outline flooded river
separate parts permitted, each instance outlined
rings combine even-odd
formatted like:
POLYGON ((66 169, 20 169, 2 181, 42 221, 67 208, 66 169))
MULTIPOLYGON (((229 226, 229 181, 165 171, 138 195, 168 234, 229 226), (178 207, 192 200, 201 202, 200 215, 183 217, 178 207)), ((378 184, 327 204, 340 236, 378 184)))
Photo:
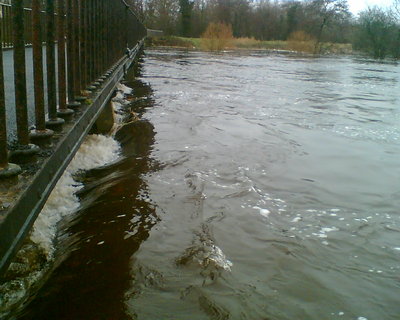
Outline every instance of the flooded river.
POLYGON ((108 320, 133 319, 154 320, 179 319, 320 320, 325 319, 400 320, 400 70, 397 64, 376 62, 354 57, 302 57, 297 55, 262 53, 229 53, 217 54, 171 51, 147 51, 138 78, 127 82, 135 94, 128 106, 140 120, 128 123, 115 135, 121 146, 118 159, 106 166, 81 173, 80 208, 60 225, 53 270, 24 307, 13 315, 11 319, 103 319, 108 320))

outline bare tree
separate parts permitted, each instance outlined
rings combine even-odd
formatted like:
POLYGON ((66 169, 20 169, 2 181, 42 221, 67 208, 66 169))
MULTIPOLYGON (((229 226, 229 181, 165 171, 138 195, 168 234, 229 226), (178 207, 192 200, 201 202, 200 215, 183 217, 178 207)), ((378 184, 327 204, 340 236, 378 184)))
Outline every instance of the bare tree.
POLYGON ((315 53, 319 53, 321 48, 320 45, 323 38, 324 32, 328 26, 329 26, 335 21, 346 19, 349 19, 351 15, 348 5, 347 0, 312 0, 308 5, 308 11, 310 20, 313 21, 312 25, 314 29, 313 32, 316 39, 315 53))
POLYGON ((381 8, 376 7, 372 7, 360 13, 359 22, 359 29, 356 36, 355 47, 372 54, 374 58, 378 58, 380 59, 384 58, 389 54, 397 58, 398 57, 399 37, 398 39, 399 30, 398 25, 396 25, 394 16, 391 11, 386 11, 381 8))

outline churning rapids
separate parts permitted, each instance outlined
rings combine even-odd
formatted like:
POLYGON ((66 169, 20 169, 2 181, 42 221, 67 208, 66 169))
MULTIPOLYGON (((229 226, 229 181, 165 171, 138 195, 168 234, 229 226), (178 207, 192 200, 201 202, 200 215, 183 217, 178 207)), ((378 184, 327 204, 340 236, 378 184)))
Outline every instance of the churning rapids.
POLYGON ((179 319, 323 320, 327 319, 370 320, 399 320, 400 316, 400 72, 398 64, 377 62, 353 57, 328 57, 318 58, 255 52, 214 54, 160 50, 146 52, 138 78, 126 82, 135 91, 124 108, 126 123, 114 136, 120 145, 119 156, 106 166, 80 172, 79 209, 59 224, 54 266, 24 305, 10 315, 11 319, 105 319, 109 320, 132 319, 154 320, 179 319))

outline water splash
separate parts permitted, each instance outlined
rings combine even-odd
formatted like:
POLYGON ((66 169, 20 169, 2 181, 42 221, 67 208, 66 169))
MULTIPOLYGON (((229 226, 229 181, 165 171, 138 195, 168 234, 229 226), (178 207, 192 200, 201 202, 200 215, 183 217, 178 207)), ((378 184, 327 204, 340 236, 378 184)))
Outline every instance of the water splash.
MULTIPOLYGON (((117 160, 120 156, 120 144, 110 136, 93 134, 86 137, 84 141, 52 191, 47 201, 35 222, 29 237, 16 256, 7 273, 6 281, 0 285, 0 319, 4 318, 11 312, 22 307, 24 302, 34 290, 40 286, 40 282, 51 267, 55 251, 54 242, 57 236, 57 225, 64 217, 74 214, 79 207, 80 203, 76 193, 83 188, 83 184, 74 180, 74 177, 83 171, 103 166, 117 160)), ((123 85, 117 84, 117 96, 121 105, 126 104, 125 95, 131 93, 133 90, 123 85)))
POLYGON ((81 147, 57 183, 44 207, 38 217, 35 223, 30 237, 32 241, 42 247, 49 258, 51 258, 54 252, 53 242, 57 231, 57 224, 64 216, 74 213, 79 206, 79 200, 75 194, 78 191, 83 187, 82 183, 76 182, 72 176, 83 170, 88 170, 99 167, 116 160, 119 156, 120 145, 113 138, 100 135, 89 135, 85 140, 81 147))

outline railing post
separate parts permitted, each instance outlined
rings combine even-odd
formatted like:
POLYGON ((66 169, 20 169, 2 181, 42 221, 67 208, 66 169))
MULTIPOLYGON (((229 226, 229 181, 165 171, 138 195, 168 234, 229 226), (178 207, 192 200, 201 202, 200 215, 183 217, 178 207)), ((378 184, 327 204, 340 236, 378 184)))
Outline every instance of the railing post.
MULTIPOLYGON (((7 134, 6 118, 5 99, 4 85, 3 62, 3 51, 1 47, 0 56, 0 178, 7 178, 16 176, 21 172, 21 168, 17 165, 8 162, 7 134)), ((2 31, 3 27, 0 23, 0 44, 2 44, 2 31)))
POLYGON ((129 32, 131 32, 134 30, 130 31, 129 28, 130 25, 129 20, 129 10, 130 6, 125 3, 125 26, 126 24, 125 33, 125 47, 128 51, 129 47, 129 42, 128 38, 129 36, 129 32))
POLYGON ((99 42, 98 46, 99 56, 98 54, 99 60, 99 64, 98 77, 97 81, 101 83, 105 81, 103 76, 104 70, 106 66, 106 60, 107 56, 106 52, 106 42, 107 44, 106 33, 107 27, 106 23, 105 9, 104 0, 99 0, 99 42))
POLYGON ((73 57, 74 61, 74 90, 75 88, 74 96, 75 100, 79 102, 84 101, 86 98, 82 96, 81 92, 83 88, 81 85, 82 81, 84 65, 84 61, 82 60, 81 53, 84 49, 82 46, 81 39, 82 29, 81 20, 83 19, 81 10, 82 2, 77 0, 71 0, 72 4, 72 17, 69 18, 72 19, 73 31, 73 47, 74 53, 73 57))
POLYGON ((17 134, 18 144, 10 154, 10 161, 18 163, 30 162, 34 160, 36 155, 39 150, 37 146, 29 144, 29 135, 28 122, 27 103, 26 80, 25 52, 24 31, 24 13, 23 0, 16 0, 12 2, 13 37, 14 51, 13 49, 14 67, 14 79, 15 101, 16 114, 17 134))
POLYGON ((42 42, 42 34, 41 11, 40 0, 32 0, 32 46, 33 64, 34 86, 35 112, 35 122, 36 128, 30 134, 30 140, 34 143, 40 145, 45 145, 50 144, 51 138, 53 134, 53 130, 46 129, 45 113, 44 94, 43 65, 42 42))
POLYGON ((99 0, 95 0, 95 9, 94 7, 95 12, 94 16, 95 20, 94 19, 95 25, 95 54, 94 58, 95 64, 95 70, 93 78, 94 82, 93 83, 94 86, 98 86, 101 84, 97 80, 100 75, 101 63, 100 61, 101 57, 101 52, 100 43, 102 34, 101 33, 102 28, 101 27, 100 23, 101 9, 99 0))
POLYGON ((13 28, 13 38, 14 48, 13 52, 14 62, 14 74, 15 96, 15 102, 17 119, 16 120, 18 132, 17 133, 19 143, 23 145, 29 145, 29 139, 28 125, 27 104, 26 81, 25 51, 24 32, 24 22, 23 15, 24 17, 23 0, 16 0, 12 2, 13 28))
POLYGON ((75 55, 75 48, 76 44, 75 39, 73 21, 73 0, 68 0, 67 5, 67 27, 66 31, 67 45, 67 83, 68 81, 67 88, 68 102, 67 107, 73 109, 77 108, 82 105, 75 100, 75 91, 76 93, 75 87, 78 85, 74 82, 76 81, 75 70, 76 69, 75 65, 78 63, 77 58, 75 55))
POLYGON ((57 17, 58 27, 57 40, 58 76, 58 110, 57 115, 65 120, 67 120, 71 118, 74 112, 73 110, 67 108, 66 87, 66 79, 65 42, 65 5, 64 0, 57 0, 58 7, 57 5, 58 12, 57 17))
POLYGON ((82 91, 86 89, 87 81, 87 74, 88 66, 87 59, 88 61, 87 52, 88 45, 87 32, 87 18, 86 14, 87 0, 80 2, 79 19, 79 38, 80 70, 80 90, 82 91))
POLYGON ((46 3, 46 55, 47 77, 47 91, 48 113, 49 119, 46 123, 47 127, 54 130, 60 131, 65 121, 57 116, 57 105, 56 82, 56 76, 55 53, 55 16, 54 18, 55 11, 54 0, 47 0, 46 3))
POLYGON ((87 34, 87 64, 88 70, 87 74, 86 89, 90 91, 94 91, 97 87, 92 86, 92 82, 94 79, 94 74, 95 58, 94 60, 95 52, 95 36, 94 19, 95 11, 94 4, 94 0, 86 0, 87 5, 86 10, 85 16, 86 14, 87 34))
POLYGON ((102 29, 102 34, 103 34, 102 38, 102 42, 101 49, 106 54, 102 54, 102 58, 101 62, 102 66, 101 73, 102 77, 108 65, 108 50, 104 50, 107 48, 107 40, 108 24, 107 7, 105 1, 106 0, 101 0, 102 7, 101 9, 102 23, 101 21, 102 29))

